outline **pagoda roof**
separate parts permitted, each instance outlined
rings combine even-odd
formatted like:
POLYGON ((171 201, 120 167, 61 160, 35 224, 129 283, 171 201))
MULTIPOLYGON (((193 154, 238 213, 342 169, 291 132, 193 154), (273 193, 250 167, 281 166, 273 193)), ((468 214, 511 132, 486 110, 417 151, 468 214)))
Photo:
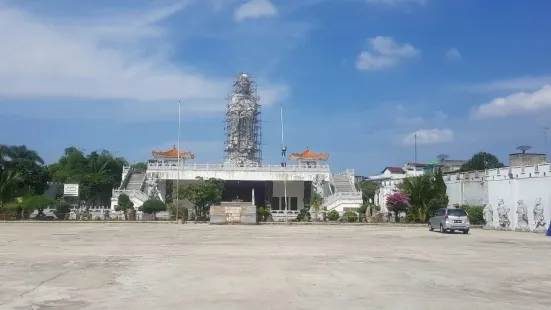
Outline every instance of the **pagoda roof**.
POLYGON ((315 153, 313 152, 307 147, 305 151, 301 153, 291 153, 291 155, 287 158, 290 160, 309 160, 324 161, 328 159, 329 155, 330 154, 324 153, 315 153))
POLYGON ((173 148, 168 151, 152 151, 152 153, 153 157, 157 159, 160 158, 179 158, 177 157, 188 159, 194 159, 195 155, 193 153, 189 152, 180 152, 178 157, 178 150, 174 144, 173 148))

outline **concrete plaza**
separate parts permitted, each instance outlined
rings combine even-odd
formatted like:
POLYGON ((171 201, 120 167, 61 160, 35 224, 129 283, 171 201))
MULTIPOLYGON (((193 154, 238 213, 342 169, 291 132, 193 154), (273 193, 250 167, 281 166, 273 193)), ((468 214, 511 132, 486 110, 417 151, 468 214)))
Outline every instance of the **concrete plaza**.
POLYGON ((436 233, 420 228, 349 226, 213 226, 201 224, 128 224, 83 223, 75 224, 43 223, 16 224, 0 224, 0 309, 225 309, 316 309, 463 309, 545 309, 551 307, 551 238, 531 233, 498 232, 473 229, 469 235, 436 233))

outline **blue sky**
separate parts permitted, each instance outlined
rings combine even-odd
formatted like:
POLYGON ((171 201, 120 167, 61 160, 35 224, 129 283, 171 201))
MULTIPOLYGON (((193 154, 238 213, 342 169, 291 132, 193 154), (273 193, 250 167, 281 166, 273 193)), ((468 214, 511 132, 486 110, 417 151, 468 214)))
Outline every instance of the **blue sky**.
POLYGON ((226 95, 231 91, 231 81, 239 71, 250 73, 257 80, 263 106, 264 162, 279 163, 280 134, 279 107, 283 103, 285 139, 290 151, 301 152, 308 146, 314 151, 330 153, 329 163, 336 171, 351 167, 363 175, 378 173, 385 166, 399 166, 414 159, 413 132, 418 135, 418 161, 432 160, 440 153, 455 159, 466 159, 479 150, 492 152, 505 161, 518 145, 532 145, 533 151, 545 152, 543 127, 551 126, 551 67, 548 13, 551 9, 550 1, 486 0, 186 0, 100 0, 87 2, 64 0, 0 0, 0 143, 23 144, 38 151, 49 162, 56 161, 66 147, 72 145, 90 151, 101 148, 110 150, 132 162, 149 159, 151 150, 168 149, 176 143, 178 99, 183 105, 181 148, 195 152, 197 163, 217 163, 223 159, 223 121, 226 95))

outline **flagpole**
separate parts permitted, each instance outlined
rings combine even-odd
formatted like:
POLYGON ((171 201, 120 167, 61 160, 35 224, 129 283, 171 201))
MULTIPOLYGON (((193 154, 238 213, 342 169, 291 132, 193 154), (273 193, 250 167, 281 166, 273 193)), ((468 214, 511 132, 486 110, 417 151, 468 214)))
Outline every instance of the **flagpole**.
MULTIPOLYGON (((285 221, 288 222, 288 213, 287 192, 287 185, 286 180, 287 182, 286 166, 285 153, 284 155, 282 151, 283 158, 282 158, 284 177, 284 192, 285 212, 285 221)), ((284 139, 283 118, 283 104, 281 104, 280 109, 281 132, 282 150, 284 147, 284 139)))
POLYGON ((180 169, 180 143, 181 121, 181 103, 182 102, 178 101, 178 123, 177 144, 177 153, 178 151, 177 158, 177 183, 176 187, 177 191, 176 196, 176 223, 178 223, 179 219, 178 220, 179 210, 179 191, 180 169))

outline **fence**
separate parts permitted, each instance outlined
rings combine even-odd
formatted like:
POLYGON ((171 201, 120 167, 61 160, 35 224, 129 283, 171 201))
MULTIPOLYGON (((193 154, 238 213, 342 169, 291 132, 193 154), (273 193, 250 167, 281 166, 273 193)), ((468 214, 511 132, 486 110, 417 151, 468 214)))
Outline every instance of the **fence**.
POLYGON ((146 214, 142 212, 137 212, 134 214, 129 214, 125 215, 123 211, 113 211, 109 209, 102 210, 83 210, 71 211, 70 213, 44 212, 43 214, 39 215, 35 212, 31 214, 27 213, 22 213, 24 214, 14 212, 0 213, 0 221, 19 221, 23 220, 46 221, 165 221, 174 220, 174 216, 172 219, 168 212, 165 211, 154 214, 146 214))

